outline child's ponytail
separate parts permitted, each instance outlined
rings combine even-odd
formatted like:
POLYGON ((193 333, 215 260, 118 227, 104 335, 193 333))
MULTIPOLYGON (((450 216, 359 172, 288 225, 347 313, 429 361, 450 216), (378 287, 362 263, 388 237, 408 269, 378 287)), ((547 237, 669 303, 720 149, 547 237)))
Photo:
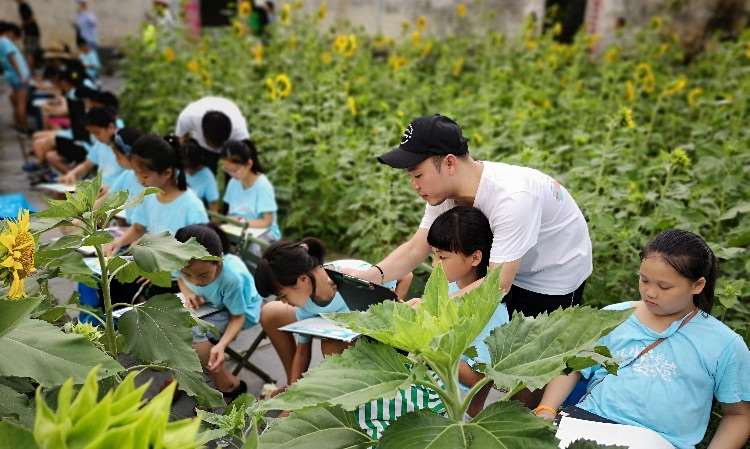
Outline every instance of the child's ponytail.
POLYGON ((174 162, 176 176, 177 186, 179 190, 183 191, 187 190, 187 181, 184 166, 184 159, 183 148, 179 138, 173 134, 169 134, 164 137, 164 139, 170 146, 174 152, 175 156, 175 164, 174 162))
POLYGON ((716 256, 708 245, 700 236, 688 231, 675 229, 662 232, 655 237, 646 245, 641 254, 641 260, 652 255, 658 255, 682 276, 694 282, 703 277, 705 281, 704 289, 698 294, 692 296, 694 305, 709 314, 714 303, 714 294, 716 282, 718 275, 718 265, 716 256))
POLYGON ((261 296, 266 297, 278 293, 281 288, 295 285, 299 277, 303 275, 308 275, 312 281, 313 289, 312 297, 315 297, 315 278, 312 272, 315 268, 323 264, 325 255, 325 249, 323 244, 320 240, 308 237, 298 242, 280 240, 273 243, 265 250, 254 275, 257 290, 261 296))
POLYGON ((232 162, 237 164, 244 165, 251 161, 252 161, 252 172, 258 174, 264 173, 265 170, 261 164, 256 146, 250 139, 247 139, 242 141, 227 141, 222 148, 221 157, 227 159, 232 162))
POLYGON ((179 190, 184 191, 188 188, 185 175, 182 165, 181 152, 179 140, 175 135, 169 135, 163 138, 154 134, 146 134, 139 138, 132 146, 132 155, 141 158, 149 169, 159 173, 163 173, 171 168, 179 190))

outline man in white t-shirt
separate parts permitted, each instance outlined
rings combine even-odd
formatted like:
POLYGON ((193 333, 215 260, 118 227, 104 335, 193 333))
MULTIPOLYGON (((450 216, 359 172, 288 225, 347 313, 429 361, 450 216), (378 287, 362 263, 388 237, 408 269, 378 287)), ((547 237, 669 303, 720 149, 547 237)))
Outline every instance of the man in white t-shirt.
MULTIPOLYGON (((444 115, 416 118, 403 133, 400 146, 377 158, 379 162, 408 171, 414 190, 428 203, 421 224, 413 236, 379 263, 366 270, 352 271, 354 275, 379 283, 398 278, 411 271, 429 256, 431 250, 426 238, 429 228, 437 216, 457 205, 475 206, 489 218, 493 233, 490 266, 502 265, 501 286, 509 312, 517 310, 528 316, 580 303, 585 282, 592 271, 592 248, 586 221, 573 198, 559 182, 538 170, 501 163, 476 161, 469 155, 467 142, 458 124, 444 115)), ((478 281, 457 294, 462 294, 478 285, 478 281)))
POLYGON ((178 116, 175 133, 184 143, 190 138, 194 139, 206 152, 206 163, 215 171, 222 145, 230 140, 242 141, 249 139, 249 134, 246 121, 241 111, 235 103, 225 98, 208 96, 202 98, 187 105, 178 116))

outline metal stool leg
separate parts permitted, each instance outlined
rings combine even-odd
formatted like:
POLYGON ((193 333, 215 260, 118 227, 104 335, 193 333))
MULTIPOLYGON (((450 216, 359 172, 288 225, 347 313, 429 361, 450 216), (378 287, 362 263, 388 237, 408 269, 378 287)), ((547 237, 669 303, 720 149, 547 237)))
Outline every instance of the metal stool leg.
POLYGON ((227 347, 225 351, 230 357, 238 362, 232 373, 236 376, 243 368, 247 369, 260 377, 265 383, 275 383, 275 380, 269 376, 266 372, 248 360, 249 359, 265 337, 267 335, 262 330, 248 349, 248 350, 241 354, 231 348, 227 347))

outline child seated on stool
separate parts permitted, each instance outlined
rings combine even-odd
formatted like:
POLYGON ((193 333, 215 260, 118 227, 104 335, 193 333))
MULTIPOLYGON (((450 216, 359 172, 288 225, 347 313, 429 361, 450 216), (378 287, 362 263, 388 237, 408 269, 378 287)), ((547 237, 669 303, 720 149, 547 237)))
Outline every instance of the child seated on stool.
POLYGON ((188 306, 195 309, 206 303, 221 310, 202 319, 216 327, 222 335, 210 335, 213 339, 218 340, 215 344, 209 342, 209 332, 197 326, 193 328, 193 345, 201 362, 218 389, 223 392, 228 402, 247 391, 247 385, 228 371, 224 363, 224 354, 227 347, 237 336, 241 330, 249 328, 257 324, 260 318, 262 299, 256 289, 254 280, 243 261, 236 255, 224 253, 224 248, 218 231, 209 225, 196 224, 180 228, 174 238, 183 243, 194 237, 212 256, 221 257, 221 260, 203 260, 193 259, 180 272, 178 284, 188 306))

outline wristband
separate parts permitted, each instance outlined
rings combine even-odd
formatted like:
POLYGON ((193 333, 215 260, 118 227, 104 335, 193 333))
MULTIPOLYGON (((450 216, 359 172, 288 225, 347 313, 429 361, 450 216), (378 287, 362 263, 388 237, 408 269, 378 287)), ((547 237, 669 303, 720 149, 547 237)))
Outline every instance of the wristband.
POLYGON ((373 265, 373 267, 377 269, 379 272, 381 276, 381 286, 384 282, 384 272, 382 268, 377 265, 373 265))
POLYGON ((535 408, 534 410, 534 414, 537 415, 541 412, 544 411, 548 411, 552 413, 553 415, 557 415, 557 409, 547 405, 540 404, 540 405, 535 408))

